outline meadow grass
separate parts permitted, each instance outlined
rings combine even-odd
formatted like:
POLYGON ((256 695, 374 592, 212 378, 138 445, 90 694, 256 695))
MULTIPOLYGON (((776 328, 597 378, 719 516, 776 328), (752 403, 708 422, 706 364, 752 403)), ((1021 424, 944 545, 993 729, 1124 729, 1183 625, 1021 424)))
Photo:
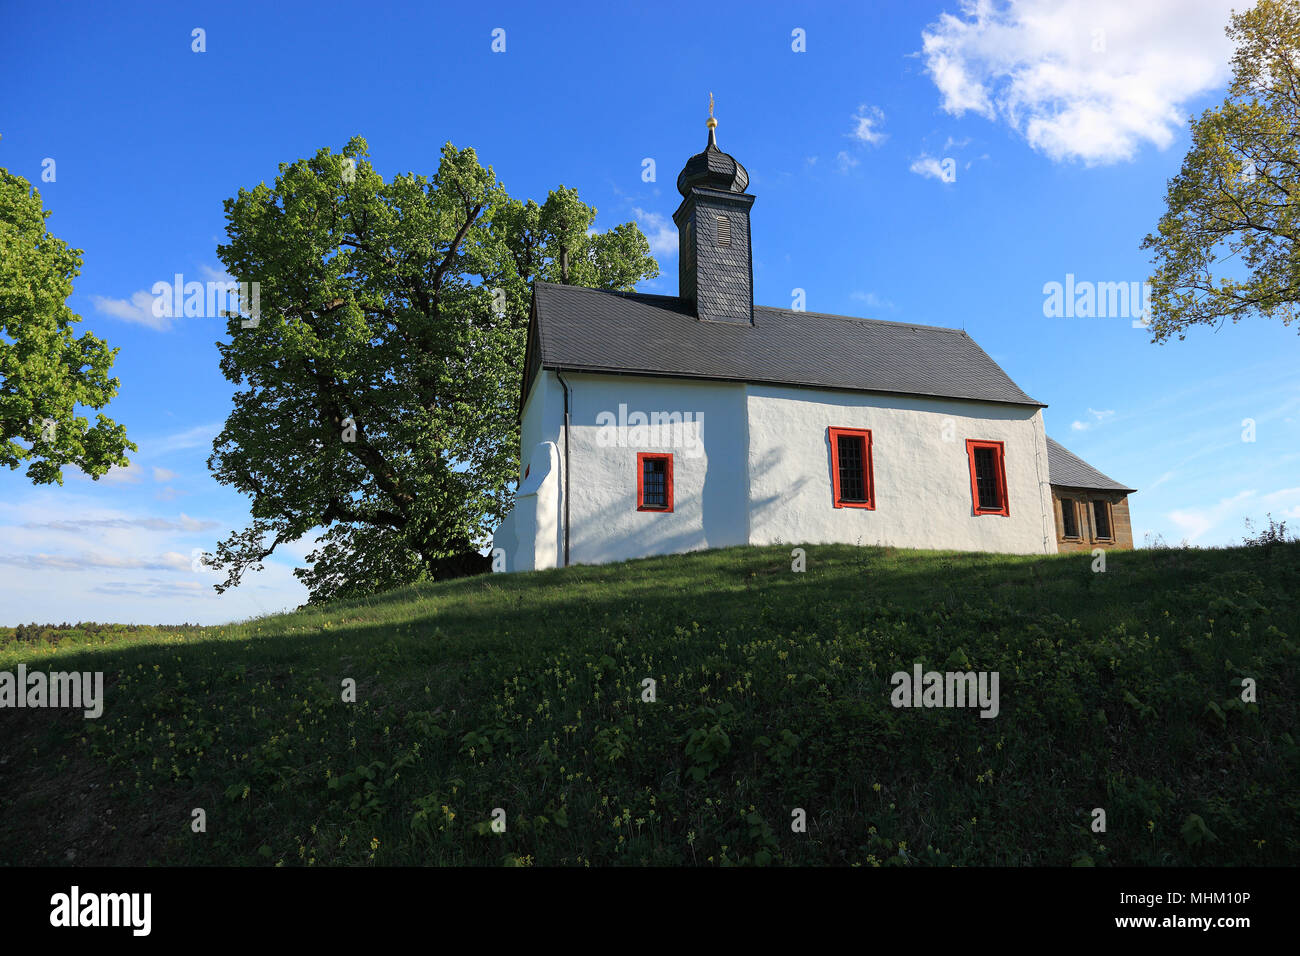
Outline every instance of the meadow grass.
POLYGON ((1300 544, 1215 550, 1164 549, 1108 554, 1105 573, 1093 572, 1091 554, 1031 557, 810 545, 805 573, 792 572, 790 547, 738 548, 599 566, 433 583, 229 626, 198 628, 77 628, 18 639, 0 629, 0 670, 104 671, 107 703, 98 721, 67 710, 0 710, 0 864, 477 865, 730 865, 735 864, 1246 865, 1300 860, 1300 753, 1296 741, 1300 544), (999 672, 1000 714, 987 720, 972 709, 893 708, 889 675, 919 661, 928 669, 999 672), (1256 681, 1258 702, 1242 701, 1242 678, 1256 681), (1093 832, 1094 807, 1106 810, 1106 832, 1093 832), (194 809, 205 811, 207 832, 192 832, 194 809), (356 681, 356 703, 343 701, 343 680, 356 681), (795 809, 806 812, 806 833, 791 830, 795 809), (505 833, 490 826, 495 808, 505 811, 505 833), (643 701, 644 679, 655 680, 656 701, 643 701))

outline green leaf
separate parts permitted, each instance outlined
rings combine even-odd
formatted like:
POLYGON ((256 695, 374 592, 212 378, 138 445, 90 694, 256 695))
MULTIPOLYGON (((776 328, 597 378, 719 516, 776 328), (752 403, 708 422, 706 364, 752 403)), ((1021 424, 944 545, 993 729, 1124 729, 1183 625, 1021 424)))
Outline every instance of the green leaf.
POLYGON ((1181 833, 1186 843, 1190 846, 1195 846, 1203 842, 1218 840, 1217 836, 1211 832, 1202 817, 1194 813, 1188 816, 1181 829, 1181 833))

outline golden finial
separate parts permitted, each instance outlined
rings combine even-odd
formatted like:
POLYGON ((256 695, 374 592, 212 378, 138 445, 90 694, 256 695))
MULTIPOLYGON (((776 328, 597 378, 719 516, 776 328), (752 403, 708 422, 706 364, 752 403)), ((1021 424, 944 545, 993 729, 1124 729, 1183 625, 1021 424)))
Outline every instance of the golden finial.
POLYGON ((712 92, 709 93, 709 117, 706 123, 706 126, 711 129, 716 128, 718 124, 713 114, 714 112, 714 100, 712 92))

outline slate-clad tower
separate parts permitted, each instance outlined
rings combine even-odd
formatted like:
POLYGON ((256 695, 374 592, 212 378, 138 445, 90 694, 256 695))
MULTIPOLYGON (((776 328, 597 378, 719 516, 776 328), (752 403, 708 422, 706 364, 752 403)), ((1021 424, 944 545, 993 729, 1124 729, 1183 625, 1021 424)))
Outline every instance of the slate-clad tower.
POLYGON ((696 315, 700 320, 753 325, 753 287, 750 212, 755 197, 744 192, 750 179, 744 167, 717 147, 711 97, 707 149, 689 159, 677 179, 677 188, 684 198, 673 217, 679 232, 679 297, 693 303, 696 315))

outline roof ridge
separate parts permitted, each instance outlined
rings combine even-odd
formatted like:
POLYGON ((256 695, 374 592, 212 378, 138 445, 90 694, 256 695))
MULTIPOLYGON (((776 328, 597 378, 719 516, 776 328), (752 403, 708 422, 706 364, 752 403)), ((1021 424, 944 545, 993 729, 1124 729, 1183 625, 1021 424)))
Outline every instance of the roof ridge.
MULTIPOLYGON (((966 330, 914 322, 905 322, 839 314, 786 309, 781 307, 755 304, 753 309, 797 317, 809 317, 859 323, 868 323, 903 328, 952 333, 970 338, 966 330)), ((615 295, 626 298, 661 299, 681 304, 685 301, 681 297, 649 292, 612 290, 560 283, 537 279, 536 284, 543 286, 606 295, 615 295)))
POLYGON ((905 322, 864 317, 786 309, 781 307, 755 305, 755 309, 761 309, 793 316, 807 316, 825 319, 832 319, 846 322, 869 323, 903 328, 922 329, 928 331, 948 332, 964 336, 969 338, 969 334, 963 329, 959 329, 943 326, 936 326, 913 322, 905 322))
POLYGON ((628 291, 605 289, 562 283, 558 283, 537 279, 534 284, 540 286, 606 295, 614 295, 626 298, 645 298, 664 299, 678 302, 682 301, 680 297, 656 293, 641 292, 636 290, 628 291))

